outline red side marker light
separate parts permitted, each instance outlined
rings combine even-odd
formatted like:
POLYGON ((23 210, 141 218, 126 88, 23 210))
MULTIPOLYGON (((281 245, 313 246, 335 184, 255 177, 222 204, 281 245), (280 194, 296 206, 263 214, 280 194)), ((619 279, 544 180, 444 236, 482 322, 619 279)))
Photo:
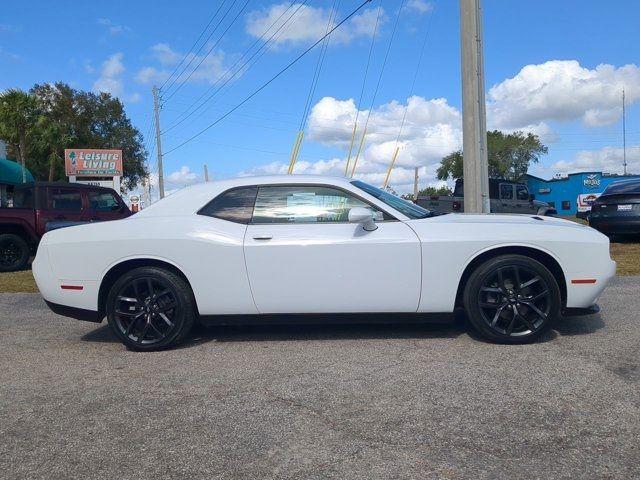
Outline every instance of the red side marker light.
POLYGON ((61 289, 66 290, 83 290, 84 287, 83 286, 75 285, 61 285, 61 289))
POLYGON ((596 279, 572 279, 571 282, 573 284, 594 284, 596 283, 596 279))

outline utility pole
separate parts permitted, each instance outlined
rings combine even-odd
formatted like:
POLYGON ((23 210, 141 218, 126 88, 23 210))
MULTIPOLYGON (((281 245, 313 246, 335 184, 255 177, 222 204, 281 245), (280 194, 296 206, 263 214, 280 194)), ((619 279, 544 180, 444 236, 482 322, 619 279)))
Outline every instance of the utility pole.
POLYGON ((164 198, 164 185, 163 174, 162 151, 161 145, 160 124, 159 110, 158 93, 158 88, 154 85, 152 89, 153 94, 155 122, 156 130, 157 152, 158 174, 158 181, 159 193, 160 199, 164 198))
POLYGON ((490 213, 489 194, 487 140, 483 48, 482 19, 481 0, 460 0, 461 32, 462 99, 463 121, 463 149, 464 207, 466 213, 490 213))
POLYGON ((208 171, 208 167, 205 163, 204 168, 204 176, 205 182, 208 182, 209 180, 208 171))
POLYGON ((626 177, 627 174, 626 148, 626 131, 625 98, 625 92, 623 87, 622 94, 622 117, 623 139, 623 172, 626 177))
POLYGON ((418 192, 419 192, 418 188, 419 168, 415 166, 414 173, 414 192, 413 197, 414 195, 414 201, 417 201, 418 197, 418 192))

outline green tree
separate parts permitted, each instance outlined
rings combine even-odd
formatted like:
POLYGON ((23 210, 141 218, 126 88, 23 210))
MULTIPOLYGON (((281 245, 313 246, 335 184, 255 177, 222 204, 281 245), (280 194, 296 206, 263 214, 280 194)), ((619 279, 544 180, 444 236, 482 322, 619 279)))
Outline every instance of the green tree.
POLYGON ((106 93, 95 93, 76 90, 63 83, 35 85, 28 93, 10 90, 0 96, 0 138, 7 141, 9 152, 24 161, 30 159, 27 166, 37 180, 66 180, 64 168, 64 148, 123 149, 123 188, 134 189, 148 174, 145 164, 147 153, 144 147, 142 135, 131 123, 120 100, 106 93))
POLYGON ((124 111, 124 107, 120 100, 107 93, 96 93, 76 90, 63 83, 35 85, 30 91, 41 102, 42 114, 33 143, 33 158, 37 160, 34 175, 52 180, 61 180, 65 178, 63 157, 65 148, 98 148, 123 150, 123 186, 127 189, 134 189, 148 174, 145 163, 147 153, 144 147, 142 134, 134 127, 124 111))
MULTIPOLYGON (((418 192, 418 196, 431 196, 435 195, 444 196, 448 196, 453 194, 453 190, 446 185, 438 187, 428 186, 418 192)), ((413 193, 409 194, 402 195, 402 198, 409 200, 413 200, 413 193)))
POLYGON ((10 150, 13 150, 18 158, 23 168, 23 180, 28 156, 28 140, 35 124, 39 113, 39 106, 38 99, 33 95, 17 89, 10 89, 0 94, 0 138, 6 141, 10 150))
MULTIPOLYGON (((488 162, 489 176, 496 178, 504 178, 514 181, 521 181, 527 173, 529 166, 533 163, 538 163, 540 156, 548 152, 548 148, 540 142, 539 136, 530 133, 516 132, 508 134, 495 130, 487 133, 488 162)), ((462 151, 455 151, 443 158, 440 165, 436 171, 437 178, 441 180, 458 179, 463 177, 463 156, 462 151)))

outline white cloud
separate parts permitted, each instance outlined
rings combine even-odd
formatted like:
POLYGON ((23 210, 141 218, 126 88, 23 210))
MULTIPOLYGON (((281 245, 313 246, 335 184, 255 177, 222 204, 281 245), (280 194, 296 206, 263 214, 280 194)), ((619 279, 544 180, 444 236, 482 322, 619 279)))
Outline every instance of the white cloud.
MULTIPOLYGON (((382 184, 396 147, 396 140, 405 110, 408 106, 406 121, 398 145, 400 149, 389 184, 402 194, 413 189, 414 166, 420 168, 421 186, 442 184, 435 177, 435 170, 443 156, 461 148, 461 120, 459 111, 448 104, 445 99, 427 99, 414 95, 403 105, 394 100, 373 110, 369 121, 364 147, 358 162, 356 177, 377 185, 382 184)), ((351 142, 353 127, 357 111, 353 100, 340 100, 330 97, 324 97, 313 107, 309 117, 307 140, 339 148, 346 153, 344 157, 312 162, 302 159, 296 163, 295 173, 335 175, 344 175, 347 151, 351 142)), ((271 174, 286 173, 287 165, 279 161, 246 171, 241 174, 271 174)), ((354 160, 368 111, 360 111, 357 134, 351 161, 354 160)))
MULTIPOLYGON (((276 34, 272 41, 275 46, 299 44, 317 40, 325 35, 331 13, 331 9, 298 4, 280 3, 249 13, 247 17, 245 28, 248 34, 258 39, 267 31, 267 38, 286 22, 285 26, 276 34), (295 16, 291 16, 295 11, 295 16)), ((331 37, 335 43, 347 43, 358 37, 369 37, 373 35, 376 19, 378 13, 377 8, 370 8, 353 17, 333 33, 331 37)), ((381 23, 387 19, 382 9, 380 19, 381 23)), ((332 21, 332 26, 342 19, 335 17, 332 21)))
POLYGON ((405 8, 409 11, 416 13, 420 13, 420 14, 429 12, 433 9, 433 5, 425 0, 409 0, 406 4, 405 8))
POLYGON ((167 79, 179 65, 178 72, 182 72, 176 83, 184 81, 199 83, 213 84, 226 74, 230 66, 229 61, 231 60, 225 52, 219 49, 211 52, 208 56, 203 55, 210 49, 205 47, 202 55, 189 54, 181 65, 180 63, 186 54, 173 50, 167 43, 159 43, 151 47, 152 57, 160 64, 160 68, 149 66, 141 68, 135 76, 136 81, 145 84, 160 83, 167 79), (198 69, 192 73, 193 69, 199 65, 198 69))
POLYGON ((190 170, 189 166, 183 166, 178 170, 173 172, 165 176, 165 182, 172 185, 177 186, 181 186, 192 185, 201 181, 200 176, 194 172, 190 170))
POLYGON ((123 75, 125 68, 122 60, 123 58, 123 53, 115 53, 108 58, 102 65, 101 72, 101 76, 96 81, 93 86, 94 91, 110 93, 114 96, 120 96, 123 91, 122 73, 123 75))
MULTIPOLYGON (((555 172, 566 173, 585 171, 602 171, 608 173, 623 173, 623 148, 607 146, 599 150, 586 150, 578 152, 573 159, 566 161, 562 160, 555 163, 551 166, 551 170, 555 172)), ((630 173, 640 174, 640 145, 632 146, 626 148, 627 170, 630 173)))
POLYGON ((618 121, 621 116, 621 92, 625 88, 628 104, 640 100, 640 67, 630 64, 618 68, 608 64, 602 64, 593 69, 582 67, 576 60, 566 61, 555 60, 535 65, 527 65, 515 76, 493 86, 488 92, 488 119, 492 128, 507 129, 517 129, 553 120, 564 122, 580 120, 586 125, 593 127, 607 125, 618 121))
POLYGON ((100 18, 97 23, 102 26, 106 28, 111 35, 115 35, 131 31, 130 27, 123 25, 114 23, 113 21, 107 18, 100 18))

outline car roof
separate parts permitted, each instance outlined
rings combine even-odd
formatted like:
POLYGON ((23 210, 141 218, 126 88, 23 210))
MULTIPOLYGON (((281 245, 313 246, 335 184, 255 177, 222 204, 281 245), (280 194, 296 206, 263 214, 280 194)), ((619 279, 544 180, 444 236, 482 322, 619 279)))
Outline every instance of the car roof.
POLYGON ((202 183, 187 187, 169 195, 139 212, 135 216, 174 215, 182 215, 194 213, 222 192, 231 189, 245 186, 268 185, 296 185, 313 184, 330 185, 344 188, 349 186, 352 180, 346 177, 319 175, 296 174, 289 175, 247 176, 202 183))
POLYGON ((640 194, 640 179, 630 179, 628 180, 623 180, 614 182, 607 186, 605 190, 601 196, 613 195, 626 194, 640 194))

